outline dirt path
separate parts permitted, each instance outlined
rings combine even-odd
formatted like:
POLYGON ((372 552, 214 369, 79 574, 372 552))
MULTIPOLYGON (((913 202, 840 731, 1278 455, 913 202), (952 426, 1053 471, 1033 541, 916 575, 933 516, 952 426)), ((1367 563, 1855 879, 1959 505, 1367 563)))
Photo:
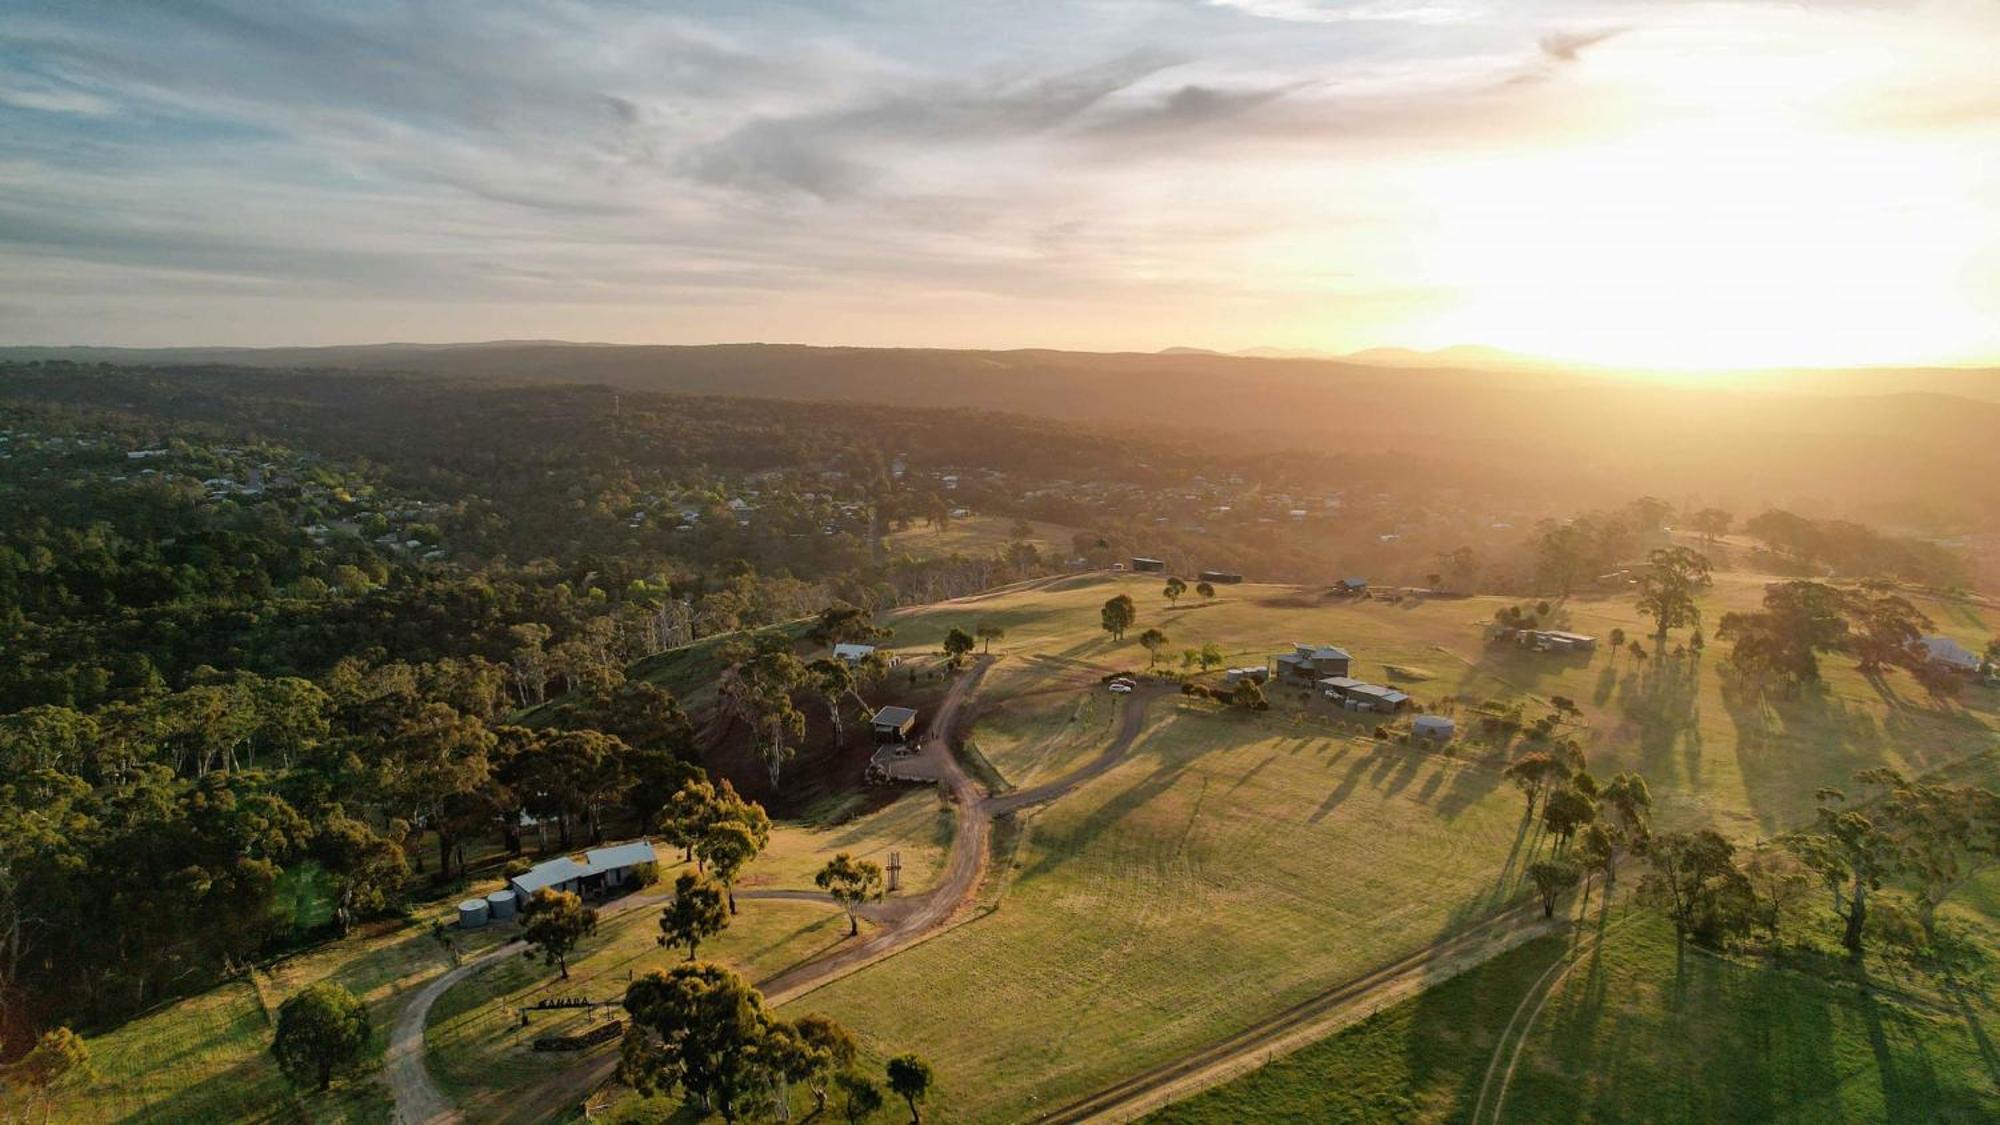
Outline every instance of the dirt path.
MULTIPOLYGON (((993 817, 1057 799, 1110 769, 1126 756, 1142 731, 1151 702, 1169 693, 1160 687, 1141 690, 1127 701, 1118 734, 1104 752, 1086 766, 1056 781, 1001 797, 989 797, 963 770, 950 748, 950 736, 964 706, 976 690, 992 661, 983 657, 955 682, 931 718, 921 754, 930 756, 940 778, 940 788, 959 811, 950 857, 940 882, 928 892, 868 911, 882 925, 859 944, 781 972, 757 983, 770 1006, 777 1007, 891 955, 938 930, 974 898, 985 868, 993 817)), ((426 986, 400 1014, 394 1026, 385 1075, 396 1101, 396 1119, 408 1125, 435 1125, 461 1119, 425 1068, 423 1033, 430 1009, 444 992, 486 961, 521 950, 514 942, 448 972, 426 986)), ((608 1052, 508 1106, 505 1120, 544 1120, 578 1104, 615 1076, 619 1055, 608 1052)), ((828 902, 824 895, 810 891, 746 889, 737 898, 828 902)), ((618 911, 659 903, 665 895, 635 896, 616 905, 618 911)))
POLYGON ((1125 757, 1143 729, 1148 710, 1155 700, 1173 693, 1169 688, 1149 686, 1140 689, 1126 699, 1118 732, 1113 740, 1099 756, 1087 765, 1059 779, 1035 787, 985 799, 984 810, 989 817, 1002 815, 1028 806, 1052 801, 1067 794, 1084 783, 1105 773, 1125 757))
MULTIPOLYGON (((985 862, 990 823, 978 786, 963 771, 950 749, 949 736, 960 712, 989 667, 990 659, 982 658, 957 679, 932 716, 920 754, 930 756, 941 777, 940 788, 960 809, 950 857, 941 881, 924 895, 888 905, 880 915, 886 923, 858 944, 822 958, 800 964, 756 983, 772 1008, 902 949, 946 921, 975 894, 985 862)), ((615 1076, 620 1056, 611 1051, 560 1077, 509 1108, 507 1120, 541 1121, 579 1104, 615 1076)), ((738 898, 807 898, 825 902, 825 897, 802 891, 740 891, 738 898)))
POLYGON ((1151 1069, 1037 1118, 1049 1122, 1109 1122, 1134 1120, 1162 1106, 1252 1071, 1277 1057, 1292 1052, 1534 938, 1563 930, 1567 919, 1543 919, 1538 904, 1529 904, 1506 911, 1383 967, 1319 993, 1254 1026, 1178 1060, 1151 1069))

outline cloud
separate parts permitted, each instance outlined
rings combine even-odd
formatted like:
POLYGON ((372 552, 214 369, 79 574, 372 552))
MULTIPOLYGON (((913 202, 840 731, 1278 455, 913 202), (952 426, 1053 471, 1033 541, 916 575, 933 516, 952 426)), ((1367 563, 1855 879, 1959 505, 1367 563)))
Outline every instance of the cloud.
POLYGON ((1137 52, 1079 69, 1013 81, 966 81, 932 82, 868 96, 851 104, 813 112, 759 118, 689 153, 680 166, 699 181, 753 191, 799 192, 825 199, 847 197, 879 179, 869 160, 921 148, 927 156, 1041 136, 1073 122, 1109 97, 1170 66, 1174 60, 1152 52, 1137 52))
POLYGON ((1555 32, 1542 36, 1537 42, 1542 55, 1558 63, 1572 63, 1578 60, 1583 52, 1622 33, 1625 28, 1608 28, 1588 31, 1567 31, 1555 32))
POLYGON ((1485 6, 1463 3, 1429 2, 1425 0, 1273 0, 1208 0, 1213 4, 1267 19, 1313 23, 1371 23, 1446 24, 1475 20, 1485 13, 1485 6))

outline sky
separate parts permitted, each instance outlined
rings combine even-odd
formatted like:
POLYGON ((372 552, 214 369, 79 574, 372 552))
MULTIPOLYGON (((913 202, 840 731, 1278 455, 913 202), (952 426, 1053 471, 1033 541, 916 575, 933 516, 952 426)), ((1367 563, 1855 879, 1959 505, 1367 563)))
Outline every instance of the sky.
POLYGON ((302 344, 540 338, 646 343, 747 341, 961 347, 1353 349, 1474 343, 1601 363, 1662 367, 2000 362, 2000 3, 1741 0, 1222 0, 713 2, 0 0, 0 342, 24 344, 302 344))

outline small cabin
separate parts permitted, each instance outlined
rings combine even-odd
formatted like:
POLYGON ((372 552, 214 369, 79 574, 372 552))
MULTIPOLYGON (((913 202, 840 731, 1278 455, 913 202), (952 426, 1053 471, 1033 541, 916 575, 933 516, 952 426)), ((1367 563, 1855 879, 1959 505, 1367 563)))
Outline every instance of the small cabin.
POLYGON ((885 706, 878 711, 870 722, 877 743, 905 743, 909 741, 915 729, 917 713, 914 709, 897 706, 885 706))
POLYGON ((1167 569, 1165 561, 1156 558, 1140 557, 1133 557, 1130 561, 1130 567, 1133 572, 1146 573, 1158 573, 1163 572, 1167 569))

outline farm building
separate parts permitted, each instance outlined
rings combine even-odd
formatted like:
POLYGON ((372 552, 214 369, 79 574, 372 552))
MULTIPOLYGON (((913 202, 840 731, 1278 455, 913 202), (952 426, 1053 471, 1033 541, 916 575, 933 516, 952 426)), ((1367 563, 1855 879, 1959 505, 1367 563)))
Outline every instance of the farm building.
POLYGON ((1228 669, 1225 674, 1225 683, 1231 685, 1237 684, 1246 680, 1262 684, 1267 682, 1269 677, 1269 671, 1267 667, 1261 666, 1248 666, 1228 669))
POLYGON ((1356 576, 1341 579, 1337 585, 1342 592, 1352 595, 1359 595, 1365 593, 1368 588, 1368 581, 1364 578, 1356 576))
POLYGON ((1153 572, 1164 572, 1167 564, 1162 560, 1156 558, 1138 557, 1132 557, 1130 566, 1132 571, 1144 573, 1153 572))
POLYGON ((1592 652, 1597 642, 1596 637, 1560 630, 1525 630, 1521 636, 1521 643, 1538 651, 1569 652, 1592 652))
POLYGON ((849 665, 860 665, 876 652, 876 646, 856 643, 838 643, 833 646, 833 657, 849 665))
POLYGON ((1340 703, 1343 707, 1353 710, 1392 712, 1412 706, 1414 701, 1405 693, 1395 689, 1354 679, 1346 676, 1334 676, 1318 680, 1318 685, 1325 697, 1340 703))
POLYGON ((915 727, 917 712, 911 708, 896 706, 885 706, 878 711, 871 721, 871 726, 878 743, 902 743, 908 741, 915 727))
POLYGON ((1351 669, 1351 656, 1347 651, 1330 645, 1294 644, 1294 651, 1277 656, 1275 660, 1280 679, 1308 686, 1325 676, 1347 676, 1351 669))
POLYGON ((1928 660, 1963 673, 1976 673, 1982 664, 1980 656, 1968 649, 1952 638, 1941 635, 1928 635, 1920 638, 1919 643, 1926 652, 1928 660))
POLYGON ((587 850, 580 856, 561 856, 537 865, 526 872, 509 879, 508 884, 518 902, 525 903, 538 890, 546 889, 583 895, 624 887, 637 880, 636 868, 643 864, 657 863, 657 859, 650 841, 640 840, 624 844, 587 850))
POLYGON ((1416 737, 1445 741, 1451 739, 1455 732, 1455 724, 1452 719, 1442 716, 1425 714, 1417 716, 1412 722, 1412 732, 1416 737))
POLYGON ((1239 573, 1213 570, 1206 570, 1199 573, 1198 581, 1207 582, 1214 585, 1228 585, 1239 584, 1244 581, 1243 575, 1239 573))

